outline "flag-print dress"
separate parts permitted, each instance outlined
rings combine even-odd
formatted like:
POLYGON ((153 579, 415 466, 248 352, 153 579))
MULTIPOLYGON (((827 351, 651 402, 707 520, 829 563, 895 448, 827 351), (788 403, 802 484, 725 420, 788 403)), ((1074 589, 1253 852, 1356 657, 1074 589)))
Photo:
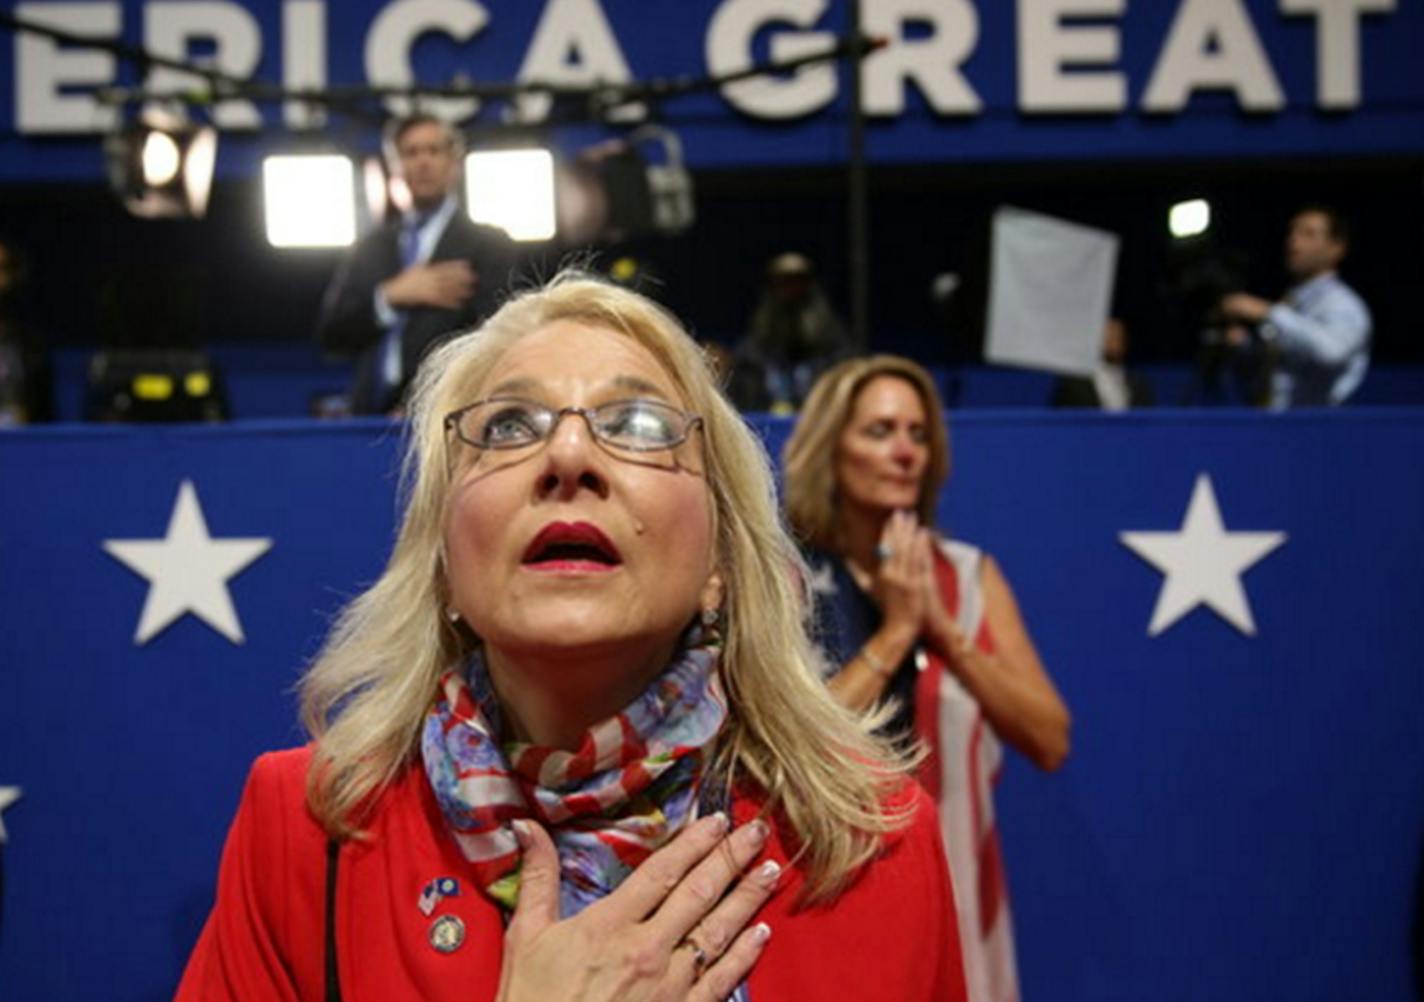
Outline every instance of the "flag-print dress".
MULTIPOLYGON (((1011 916, 992 796, 1003 758, 1003 748, 977 702, 935 653, 918 644, 896 669, 884 694, 897 700, 899 708, 886 726, 887 733, 918 737, 930 751, 918 778, 936 800, 955 890, 955 904, 970 1002, 1017 1002, 1019 996, 1011 916)), ((833 674, 848 662, 881 625, 880 609, 855 583, 841 558, 814 550, 807 555, 812 569, 816 635, 824 653, 826 673, 833 674)), ((993 651, 993 641, 986 619, 981 581, 982 551, 962 542, 940 539, 936 555, 936 574, 942 599, 961 630, 983 650, 993 651)))

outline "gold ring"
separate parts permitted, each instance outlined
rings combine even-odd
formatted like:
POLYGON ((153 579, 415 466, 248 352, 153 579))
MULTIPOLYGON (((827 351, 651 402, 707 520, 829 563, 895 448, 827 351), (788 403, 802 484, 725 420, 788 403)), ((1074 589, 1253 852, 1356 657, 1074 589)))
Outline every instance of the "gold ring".
POLYGON ((693 956, 693 982, 696 983, 700 978, 708 965, 710 957, 690 935, 683 938, 674 949, 674 951, 685 948, 691 949, 693 956))

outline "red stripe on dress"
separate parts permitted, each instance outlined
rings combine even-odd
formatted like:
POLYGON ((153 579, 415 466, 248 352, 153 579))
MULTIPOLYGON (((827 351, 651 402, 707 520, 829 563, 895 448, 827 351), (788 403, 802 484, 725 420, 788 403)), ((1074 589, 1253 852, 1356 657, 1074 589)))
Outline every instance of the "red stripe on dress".
POLYGON ((981 932, 987 935, 996 923, 1006 895, 1006 881, 1001 848, 996 829, 991 829, 978 848, 979 866, 979 899, 981 932))
POLYGON ((976 854, 978 863, 978 889, 981 933, 987 934, 996 921, 1006 893, 1006 884, 1001 849, 996 829, 985 822, 983 804, 992 791, 985 788, 980 762, 980 753, 988 726, 981 713, 976 717, 969 744, 969 780, 973 787, 970 793, 976 854))

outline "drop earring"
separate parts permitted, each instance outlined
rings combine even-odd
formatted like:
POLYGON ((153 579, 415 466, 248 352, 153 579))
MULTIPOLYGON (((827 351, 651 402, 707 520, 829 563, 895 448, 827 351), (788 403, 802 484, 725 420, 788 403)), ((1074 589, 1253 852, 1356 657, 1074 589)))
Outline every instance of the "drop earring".
POLYGON ((722 616, 720 608, 708 607, 701 610, 700 621, 704 635, 704 643, 708 646, 716 647, 721 645, 722 639, 721 627, 722 623, 722 616))

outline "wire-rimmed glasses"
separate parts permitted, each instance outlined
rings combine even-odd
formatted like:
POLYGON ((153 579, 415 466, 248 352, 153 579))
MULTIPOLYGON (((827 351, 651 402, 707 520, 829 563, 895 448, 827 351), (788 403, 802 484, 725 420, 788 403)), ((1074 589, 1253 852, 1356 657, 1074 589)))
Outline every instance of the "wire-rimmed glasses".
POLYGON ((460 440, 479 451, 528 448, 549 439, 566 414, 582 416, 596 440, 616 450, 641 453, 669 450, 683 443, 694 429, 704 423, 699 415, 687 413, 660 401, 638 398, 612 401, 592 408, 567 407, 553 408, 533 400, 517 397, 495 397, 470 404, 447 415, 443 422, 447 431, 453 431, 460 440))

